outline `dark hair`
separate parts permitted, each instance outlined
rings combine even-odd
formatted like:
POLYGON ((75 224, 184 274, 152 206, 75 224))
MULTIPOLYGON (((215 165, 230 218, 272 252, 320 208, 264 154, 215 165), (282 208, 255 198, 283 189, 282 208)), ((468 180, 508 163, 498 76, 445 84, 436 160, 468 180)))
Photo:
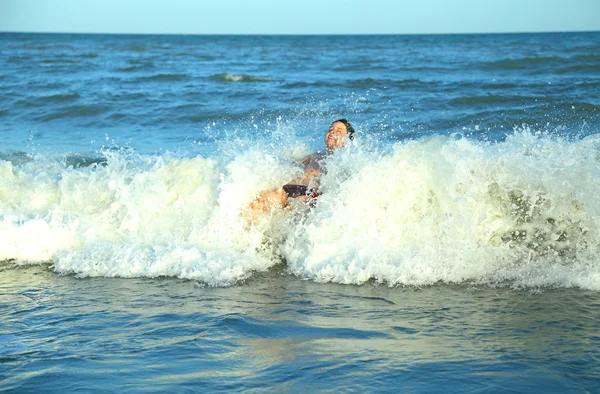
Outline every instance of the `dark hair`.
POLYGON ((352 126, 347 119, 344 118, 340 119, 339 119, 331 123, 342 122, 346 127, 347 131, 347 135, 350 140, 354 139, 353 138, 353 135, 355 131, 352 126))

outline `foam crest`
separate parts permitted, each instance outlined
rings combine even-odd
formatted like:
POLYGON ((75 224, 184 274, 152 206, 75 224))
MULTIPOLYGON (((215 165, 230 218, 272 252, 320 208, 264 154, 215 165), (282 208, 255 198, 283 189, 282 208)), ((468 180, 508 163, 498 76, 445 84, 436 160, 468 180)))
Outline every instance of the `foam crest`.
MULTIPOLYGON (((253 155, 241 156, 223 168, 214 159, 190 158, 155 157, 107 152, 106 164, 80 168, 66 167, 56 161, 41 157, 19 168, 6 161, 0 162, 2 217, 0 223, 0 236, 5 242, 0 243, 0 259, 24 262, 52 262, 55 270, 62 273, 75 273, 82 276, 175 276, 199 280, 214 285, 228 285, 246 277, 253 271, 266 269, 274 263, 269 256, 263 258, 260 253, 261 238, 255 230, 249 229, 242 211, 257 190, 247 172, 253 173, 251 161, 261 164, 253 155)), ((269 162, 269 156, 263 156, 263 161, 269 162)))
POLYGON ((302 173, 290 161, 307 152, 303 145, 284 144, 277 148, 244 143, 218 158, 180 157, 170 154, 147 156, 125 151, 108 151, 90 166, 72 166, 69 161, 38 156, 26 161, 0 160, 0 260, 13 260, 19 264, 49 262, 57 273, 83 276, 138 277, 170 276, 198 280, 213 286, 229 286, 283 262, 289 273, 320 282, 359 284, 372 280, 390 285, 431 285, 439 282, 497 284, 530 287, 542 286, 577 287, 600 290, 600 206, 596 193, 600 185, 599 138, 594 136, 581 140, 569 140, 521 131, 499 143, 472 141, 459 136, 430 138, 381 147, 375 139, 354 143, 327 158, 327 173, 321 177, 321 195, 313 209, 299 202, 284 210, 275 209, 250 226, 244 212, 250 202, 262 191, 285 184, 302 173))
POLYGON ((239 74, 219 73, 221 74, 216 74, 211 77, 215 80, 225 82, 243 82, 241 83, 250 82, 270 82, 274 80, 269 77, 261 76, 257 76, 246 74, 239 74))
POLYGON ((360 284, 371 279, 393 285, 428 285, 440 282, 510 283, 517 286, 577 286, 600 290, 598 248, 600 210, 595 193, 599 185, 598 138, 572 142, 521 132, 497 145, 442 137, 396 145, 390 155, 379 157, 372 153, 368 164, 356 163, 356 155, 349 151, 331 161, 331 172, 321 180, 323 187, 332 191, 320 197, 317 207, 307 215, 304 223, 292 230, 282 249, 292 273, 318 281, 360 284), (339 176, 340 168, 351 175, 339 176))

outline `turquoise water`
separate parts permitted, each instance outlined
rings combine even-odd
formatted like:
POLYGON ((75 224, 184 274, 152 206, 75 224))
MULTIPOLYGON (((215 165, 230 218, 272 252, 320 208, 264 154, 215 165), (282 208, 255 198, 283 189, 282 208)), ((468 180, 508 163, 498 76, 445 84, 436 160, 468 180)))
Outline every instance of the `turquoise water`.
POLYGON ((0 278, 0 390, 11 392, 319 391, 398 392, 597 392, 599 385, 600 207, 596 192, 600 186, 600 97, 600 37, 599 33, 425 36, 140 36, 0 34, 0 278), (328 158, 317 206, 271 212, 250 226, 243 211, 259 192, 285 183, 299 174, 292 161, 323 147, 323 136, 332 120, 346 116, 357 130, 357 139, 328 158))

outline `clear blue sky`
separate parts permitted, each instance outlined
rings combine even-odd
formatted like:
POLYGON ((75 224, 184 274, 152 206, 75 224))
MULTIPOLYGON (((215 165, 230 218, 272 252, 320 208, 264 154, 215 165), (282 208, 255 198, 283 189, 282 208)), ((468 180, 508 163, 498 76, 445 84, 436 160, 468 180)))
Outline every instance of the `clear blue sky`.
POLYGON ((393 34, 503 32, 570 31, 600 31, 600 0, 221 0, 0 0, 0 31, 39 32, 126 33, 205 34, 393 34))

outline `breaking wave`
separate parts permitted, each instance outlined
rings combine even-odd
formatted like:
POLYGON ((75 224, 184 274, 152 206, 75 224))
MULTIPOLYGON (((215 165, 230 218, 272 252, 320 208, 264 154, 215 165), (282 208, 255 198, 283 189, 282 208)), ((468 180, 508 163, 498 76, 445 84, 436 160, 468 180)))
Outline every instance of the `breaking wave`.
POLYGON ((218 74, 212 75, 212 79, 219 81, 226 82, 270 82, 274 80, 270 77, 247 75, 249 74, 237 74, 222 73, 218 74))
POLYGON ((16 264, 49 263, 57 273, 83 276, 136 277, 170 276, 197 280, 213 286, 228 286, 282 264, 288 273, 319 282, 358 284, 374 281, 389 285, 423 286, 438 283, 469 283, 526 287, 578 287, 600 291, 600 202, 596 196, 600 185, 599 136, 572 141, 523 130, 498 143, 474 141, 457 136, 432 138, 400 143, 384 149, 371 141, 362 141, 328 157, 328 172, 321 179, 322 194, 313 208, 298 203, 285 210, 273 210, 251 226, 243 211, 258 193, 293 179, 299 172, 290 162, 308 151, 303 145, 282 147, 275 151, 255 145, 229 157, 180 157, 170 154, 151 156, 124 151, 108 151, 97 157, 69 157, 61 159, 35 155, 19 161, 19 155, 0 156, 0 260, 16 264))

